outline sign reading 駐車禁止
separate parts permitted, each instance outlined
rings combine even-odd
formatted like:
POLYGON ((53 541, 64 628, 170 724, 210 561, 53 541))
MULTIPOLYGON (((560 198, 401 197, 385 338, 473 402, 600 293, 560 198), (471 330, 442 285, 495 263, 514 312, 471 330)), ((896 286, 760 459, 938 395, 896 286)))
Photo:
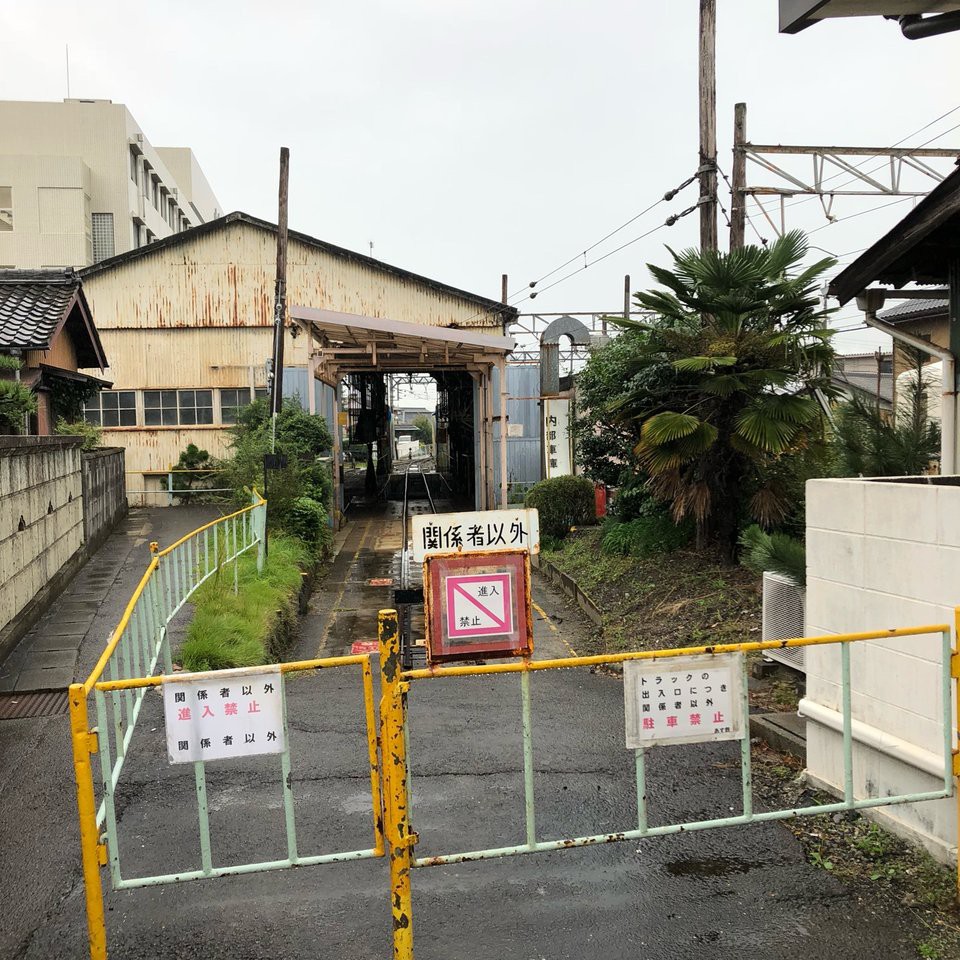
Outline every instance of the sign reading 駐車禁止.
POLYGON ((170 763, 188 762, 284 752, 286 744, 281 673, 277 666, 256 671, 231 670, 181 675, 163 684, 164 706, 168 754, 170 763))
POLYGON ((657 745, 740 739, 745 735, 742 699, 742 654, 721 654, 671 658, 659 661, 624 661, 624 683, 626 734, 626 747, 635 749, 657 745))
POLYGON ((526 550, 533 555, 539 552, 539 527, 538 514, 535 509, 514 509, 442 514, 425 514, 412 517, 413 535, 413 560, 421 563, 426 557, 439 554, 526 550))

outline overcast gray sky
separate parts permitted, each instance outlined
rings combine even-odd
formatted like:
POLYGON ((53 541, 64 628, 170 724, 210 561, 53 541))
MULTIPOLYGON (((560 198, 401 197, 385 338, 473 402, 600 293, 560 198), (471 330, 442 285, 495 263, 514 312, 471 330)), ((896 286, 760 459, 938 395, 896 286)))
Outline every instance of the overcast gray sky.
MULTIPOLYGON (((4 98, 48 100, 65 97, 64 44, 70 44, 72 96, 109 98, 127 104, 153 144, 192 146, 225 210, 239 209, 275 221, 278 148, 291 148, 291 227, 339 244, 374 256, 483 295, 499 297, 501 273, 508 272, 514 292, 581 251, 690 175, 697 165, 697 0, 628 3, 611 0, 455 0, 260 2, 173 0, 149 4, 96 0, 86 3, 39 1, 6 5, 0 42, 4 98)), ((756 142, 889 145, 960 104, 960 34, 908 42, 893 23, 877 18, 825 22, 793 38, 777 34, 777 0, 719 0, 718 109, 721 166, 729 172, 733 103, 748 102, 750 138, 756 142)), ((698 242, 694 214, 542 293, 534 305, 542 311, 616 310, 622 301, 623 274, 631 273, 634 289, 647 283, 646 262, 667 262, 664 243, 682 247, 698 242)), ((909 202, 819 229, 810 241, 841 255, 866 246, 908 210, 909 202)), ((588 255, 597 256, 639 235, 696 200, 695 185, 668 204, 662 204, 588 255)), ((826 224, 817 200, 791 210, 788 225, 812 229, 826 224)), ((873 347, 875 335, 854 330, 837 343, 844 352, 873 347)), ((910 141, 916 144, 960 123, 960 109, 910 141)), ((835 215, 849 215, 884 202, 837 200, 835 215)), ((960 128, 934 143, 960 146, 960 128)), ((769 238, 771 228, 755 213, 753 222, 769 238)), ((755 168, 750 183, 774 182, 755 168)))

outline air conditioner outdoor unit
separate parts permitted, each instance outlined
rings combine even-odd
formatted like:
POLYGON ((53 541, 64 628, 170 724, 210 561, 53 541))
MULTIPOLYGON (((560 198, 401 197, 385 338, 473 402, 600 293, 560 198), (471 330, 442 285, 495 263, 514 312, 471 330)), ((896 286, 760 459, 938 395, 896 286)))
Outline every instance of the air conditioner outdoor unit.
MULTIPOLYGON (((801 637, 805 634, 805 589, 784 576, 771 572, 764 572, 763 578, 762 621, 762 637, 763 641, 801 637)), ((764 651, 764 657, 805 673, 805 648, 799 647, 764 651)))

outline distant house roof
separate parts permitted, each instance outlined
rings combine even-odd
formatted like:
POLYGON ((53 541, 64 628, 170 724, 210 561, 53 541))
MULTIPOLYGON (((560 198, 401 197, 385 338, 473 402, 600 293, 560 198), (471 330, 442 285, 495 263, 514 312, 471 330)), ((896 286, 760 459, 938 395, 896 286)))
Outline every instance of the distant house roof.
POLYGON ((948 313, 949 302, 945 299, 922 299, 906 300, 892 307, 877 314, 878 318, 891 323, 897 323, 948 313))
MULTIPOLYGON (((866 371, 862 372, 835 370, 831 378, 834 384, 846 390, 855 391, 873 398, 877 397, 877 373, 866 371)), ((884 406, 892 407, 894 390, 894 380, 892 372, 881 373, 879 388, 880 399, 884 406)))
POLYGON ((947 281, 950 262, 960 257, 960 168, 945 178, 900 221, 832 280, 828 292, 844 304, 857 296, 872 283, 879 282, 899 288, 910 282, 921 284, 943 284, 947 281))
POLYGON ((0 270, 0 352, 49 350, 54 339, 65 329, 73 339, 79 368, 107 367, 107 360, 82 289, 81 279, 74 270, 59 271, 0 270))
MULTIPOLYGON (((289 238, 343 259, 352 261, 394 276, 402 280, 418 282, 447 295, 466 300, 489 311, 500 313, 504 320, 516 318, 518 310, 501 302, 477 295, 321 240, 306 234, 290 230, 289 238)), ((191 241, 196 238, 222 229, 233 223, 245 224, 276 235, 277 225, 239 211, 235 211, 224 216, 170 236, 150 244, 100 261, 80 270, 81 276, 86 277, 130 262, 191 241)))

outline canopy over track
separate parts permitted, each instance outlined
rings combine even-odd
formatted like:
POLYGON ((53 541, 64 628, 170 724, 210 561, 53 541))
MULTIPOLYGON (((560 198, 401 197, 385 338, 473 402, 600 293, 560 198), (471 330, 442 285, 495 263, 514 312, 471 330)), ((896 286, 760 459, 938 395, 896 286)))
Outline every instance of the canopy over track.
MULTIPOLYGON (((476 439, 475 472, 476 508, 489 510, 495 506, 494 475, 494 423, 498 424, 500 467, 500 502, 505 507, 507 502, 506 421, 506 358, 517 345, 513 337, 461 328, 436 326, 292 305, 289 311, 291 322, 310 336, 309 377, 329 384, 335 390, 335 422, 339 423, 341 381, 350 374, 428 372, 444 383, 455 373, 468 374, 472 380, 473 410, 470 438, 471 450, 476 439), (492 371, 495 366, 499 372, 499 414, 494 415, 492 371)), ((342 482, 339 469, 333 472, 338 505, 342 510, 342 482)), ((339 428, 335 432, 335 463, 341 463, 339 428)))

